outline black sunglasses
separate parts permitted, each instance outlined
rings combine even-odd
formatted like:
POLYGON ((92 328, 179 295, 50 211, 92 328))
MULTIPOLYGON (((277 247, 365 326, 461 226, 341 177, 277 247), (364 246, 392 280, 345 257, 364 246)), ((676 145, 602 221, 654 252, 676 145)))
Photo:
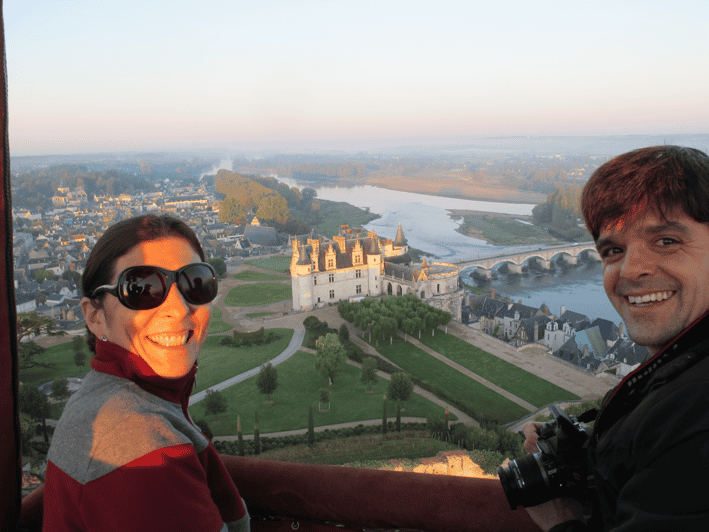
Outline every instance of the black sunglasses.
POLYGON ((104 285, 95 289, 91 295, 92 299, 105 292, 115 296, 126 307, 133 310, 146 310, 158 307, 165 301, 172 285, 176 283, 181 294, 188 303, 198 305, 206 304, 213 301, 217 294, 218 286, 215 269, 209 263, 193 263, 174 271, 167 270, 156 266, 136 266, 125 269, 119 274, 116 285, 104 285))

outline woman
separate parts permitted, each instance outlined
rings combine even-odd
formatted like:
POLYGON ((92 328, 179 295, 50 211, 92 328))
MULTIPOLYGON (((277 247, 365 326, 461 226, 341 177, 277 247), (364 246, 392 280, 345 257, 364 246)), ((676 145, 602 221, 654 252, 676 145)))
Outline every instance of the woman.
POLYGON ((193 424, 187 409, 197 370, 197 360, 207 334, 212 301, 218 292, 215 271, 204 260, 204 253, 194 232, 184 223, 168 216, 145 215, 120 222, 108 229, 93 248, 83 274, 81 306, 87 323, 89 348, 95 353, 90 362, 92 369, 80 390, 69 400, 55 431, 48 457, 44 497, 44 531, 80 530, 85 531, 196 530, 215 531, 249 530, 249 516, 233 482, 213 446, 193 424))

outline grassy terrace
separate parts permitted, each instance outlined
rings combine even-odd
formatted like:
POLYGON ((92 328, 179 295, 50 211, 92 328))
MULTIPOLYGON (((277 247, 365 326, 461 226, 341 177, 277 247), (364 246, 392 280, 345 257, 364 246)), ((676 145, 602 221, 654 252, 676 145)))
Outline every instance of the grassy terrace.
POLYGON ((288 273, 290 270, 290 266, 291 256, 278 256, 274 257, 257 258, 246 262, 247 264, 284 273, 288 273))
POLYGON ((420 349, 400 338, 395 337, 391 346, 388 340, 380 341, 378 347, 373 344, 379 353, 412 375, 422 379, 461 400, 469 403, 478 411, 485 412, 504 422, 509 422, 520 418, 529 413, 527 410, 474 380, 464 375, 420 349))
POLYGON ((233 329, 233 326, 227 323, 222 320, 222 310, 216 307, 212 307, 212 315, 210 320, 208 334, 216 334, 225 332, 233 329))
POLYGON ((234 276, 235 279, 245 281, 279 281, 290 280, 290 278, 282 275, 269 274, 261 272, 257 272, 252 270, 247 270, 239 273, 234 276))
POLYGON ((267 304, 274 303, 292 298, 292 289, 290 284, 272 283, 256 283, 240 285, 235 287, 230 290, 225 299, 225 304, 229 306, 240 307, 248 307, 267 304))
POLYGON ((553 402, 563 400, 576 400, 581 398, 566 390, 493 355, 458 338, 438 330, 433 337, 428 334, 422 334, 420 341, 426 346, 522 399, 536 406, 541 407, 553 402))
POLYGON ((38 386, 46 382, 62 377, 68 377, 82 375, 91 370, 89 363, 92 353, 90 353, 86 345, 83 350, 86 355, 86 364, 82 367, 77 367, 73 361, 74 351, 71 340, 67 342, 48 348, 43 354, 36 357, 36 360, 42 363, 50 363, 55 365, 51 368, 35 367, 19 370, 20 383, 31 385, 38 386))
POLYGON ((236 348, 218 345, 223 336, 208 337, 199 357, 199 368, 196 385, 193 393, 197 393, 231 377, 260 366, 277 356, 288 346, 293 334, 293 329, 267 329, 281 335, 280 340, 266 345, 236 348))
MULTIPOLYGON (((336 377, 331 392, 330 412, 319 412, 319 389, 327 387, 327 380, 314 369, 314 355, 300 351, 288 360, 277 366, 279 387, 273 395, 273 404, 264 404, 265 396, 259 393, 256 383, 258 375, 220 392, 228 401, 228 411, 223 414, 205 416, 205 403, 201 401, 189 408, 192 419, 204 419, 208 421, 215 436, 237 434, 237 414, 241 416, 243 434, 253 434, 254 412, 259 412, 260 433, 264 433, 308 428, 308 406, 313 406, 315 427, 361 420, 381 419, 383 398, 387 391, 388 381, 380 378, 373 388, 373 393, 366 393, 365 386, 360 380, 361 370, 348 364, 336 377)), ((444 416, 441 407, 417 395, 413 394, 401 416, 410 417, 444 416)), ((396 407, 394 402, 387 401, 388 417, 396 417, 396 407)))

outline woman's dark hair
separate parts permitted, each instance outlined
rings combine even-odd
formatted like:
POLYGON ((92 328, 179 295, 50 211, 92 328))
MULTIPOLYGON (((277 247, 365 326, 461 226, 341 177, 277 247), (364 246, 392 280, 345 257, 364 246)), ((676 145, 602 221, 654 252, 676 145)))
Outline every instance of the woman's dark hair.
POLYGON ((581 207, 586 224, 595 241, 603 228, 618 221, 625 216, 642 208, 653 210, 664 218, 673 210, 679 210, 699 223, 709 223, 709 158, 704 152, 691 148, 676 146, 656 146, 636 150, 620 155, 606 162, 595 171, 584 187, 581 198, 581 207))
MULTIPOLYGON (((156 215, 148 214, 124 220, 113 225, 101 236, 92 250, 83 272, 81 286, 83 295, 88 298, 98 286, 111 284, 114 274, 114 268, 117 261, 140 243, 173 237, 184 239, 204 261, 206 256, 196 235, 184 222, 170 215, 156 215)), ((87 341, 90 351, 95 352, 96 336, 88 330, 87 341)), ((100 300, 95 300, 94 305, 100 305, 100 300)))

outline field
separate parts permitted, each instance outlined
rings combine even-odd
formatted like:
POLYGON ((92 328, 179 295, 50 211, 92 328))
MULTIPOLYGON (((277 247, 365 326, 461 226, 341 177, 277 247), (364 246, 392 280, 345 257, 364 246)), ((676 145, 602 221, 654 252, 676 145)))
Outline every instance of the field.
POLYGON ((252 271, 254 270, 247 270, 239 273, 234 276, 235 279, 245 281, 277 281, 290 280, 290 278, 282 275, 267 274, 267 273, 252 271))
POLYGON ((287 273, 290 271, 290 264, 291 258, 288 256, 278 256, 276 257, 256 258, 248 261, 245 263, 255 266, 280 272, 287 273))
POLYGON ((564 389, 478 348, 452 335, 447 334, 442 331, 437 331, 433 337, 428 334, 422 334, 420 341, 428 347, 518 397, 536 406, 541 407, 553 402, 560 401, 577 400, 581 398, 564 389))
POLYGON ((254 283, 236 286, 229 291, 224 301, 226 305, 236 307, 250 307, 292 299, 292 289, 290 284, 274 283, 254 283))
POLYGON ((231 377, 260 366, 277 356, 287 347, 293 334, 293 329, 266 329, 266 332, 271 331, 281 335, 281 339, 275 342, 259 346, 245 347, 234 347, 218 345, 224 336, 213 336, 207 338, 199 358, 199 368, 196 385, 193 393, 197 393, 231 377))
MULTIPOLYGON (((315 371, 315 355, 299 351, 288 360, 275 367, 278 371, 278 387, 272 398, 273 404, 264 404, 265 396, 259 393, 256 383, 258 375, 221 392, 229 404, 227 412, 223 414, 205 416, 205 404, 203 400, 189 407, 193 419, 206 419, 215 436, 237 434, 237 415, 240 415, 244 434, 253 434, 254 412, 258 411, 261 434, 308 428, 308 407, 313 406, 315 426, 320 426, 373 419, 381 419, 383 411, 383 398, 387 391, 388 381, 380 378, 373 388, 373 393, 367 393, 364 384, 360 381, 361 369, 348 365, 335 378, 335 382, 331 389, 330 411, 320 411, 319 390, 328 386, 327 379, 315 371)), ((407 417, 433 417, 443 418, 444 414, 441 407, 417 395, 412 395, 401 415, 407 417)), ((388 417, 396 417, 396 403, 387 400, 388 417)))
POLYGON ((388 339, 379 341, 379 347, 372 343, 380 354, 409 373, 447 392, 452 396, 471 405, 477 412, 484 412, 504 423, 513 421, 520 418, 529 413, 527 410, 490 389, 455 370, 446 364, 420 349, 396 336, 391 346, 388 339))
POLYGON ((212 307, 212 315, 210 320, 208 334, 216 334, 225 332, 230 330, 234 327, 227 323, 222 320, 222 310, 216 307, 212 307))
POLYGON ((462 218, 463 222, 455 231, 467 236, 484 240, 491 244, 500 246, 546 244, 558 243, 560 240, 550 235, 541 227, 520 222, 516 218, 532 219, 530 217, 514 216, 502 214, 452 210, 450 215, 454 219, 462 218))

